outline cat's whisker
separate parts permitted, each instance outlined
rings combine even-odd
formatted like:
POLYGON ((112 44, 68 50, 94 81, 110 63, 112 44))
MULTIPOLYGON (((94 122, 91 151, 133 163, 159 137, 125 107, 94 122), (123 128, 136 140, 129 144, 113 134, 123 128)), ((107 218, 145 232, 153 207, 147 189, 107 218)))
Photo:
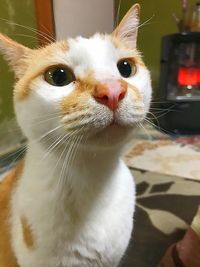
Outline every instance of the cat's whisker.
POLYGON ((68 179, 69 182, 72 175, 72 173, 70 176, 70 165, 72 165, 72 159, 75 152, 78 148, 79 141, 77 141, 81 139, 81 136, 77 135, 74 139, 70 146, 69 145, 69 149, 67 153, 63 167, 63 171, 62 171, 60 184, 62 190, 65 186, 65 184, 68 179))
MULTIPOLYGON (((52 114, 41 116, 35 117, 34 116, 31 120, 36 123, 38 122, 42 122, 44 121, 59 118, 57 119, 62 118, 62 116, 59 112, 58 114, 52 114)), ((29 119, 25 120, 27 124, 30 120, 30 119, 28 120, 29 119)))
POLYGON ((66 149, 67 147, 68 149, 65 156, 61 170, 59 177, 59 181, 58 182, 59 186, 60 186, 62 187, 57 189, 61 189, 62 192, 63 184, 64 184, 63 182, 66 176, 67 178, 68 174, 67 172, 66 174, 66 168, 67 162, 69 159, 69 155, 72 148, 74 144, 74 142, 70 142, 72 143, 69 143, 69 147, 68 145, 66 145, 66 149))
MULTIPOLYGON (((69 165, 70 163, 73 168, 74 161, 76 157, 78 150, 79 147, 82 141, 83 137, 83 135, 78 135, 76 142, 76 145, 74 145, 74 148, 72 152, 71 151, 71 156, 69 160, 69 165)), ((71 179, 71 176, 68 178, 71 179)))
POLYGON ((153 137, 144 126, 141 122, 138 122, 138 126, 144 131, 150 141, 151 139, 152 141, 153 137))
POLYGON ((25 144, 24 147, 22 147, 20 152, 18 153, 15 151, 11 153, 10 152, 8 156, 3 158, 1 161, 4 162, 6 161, 11 157, 17 153, 17 156, 8 164, 6 168, 9 170, 10 169, 14 166, 12 165, 15 165, 17 161, 21 158, 24 153, 25 155, 25 152, 27 148, 27 147, 25 144))
POLYGON ((65 125, 67 130, 75 130, 80 129, 80 127, 84 126, 85 129, 92 121, 93 121, 91 117, 90 120, 74 121, 68 125, 65 125))
POLYGON ((75 131, 73 132, 66 133, 61 136, 60 135, 57 139, 56 136, 57 138, 56 134, 53 138, 56 138, 56 140, 54 140, 54 141, 46 150, 47 154, 46 152, 42 159, 43 160, 49 155, 50 155, 53 150, 55 151, 58 147, 59 149, 59 145, 63 143, 65 143, 72 140, 69 139, 76 134, 77 134, 78 131, 75 131))
MULTIPOLYGON (((63 188, 63 184, 65 179, 66 176, 68 180, 69 179, 69 173, 66 171, 69 170, 69 165, 71 162, 71 158, 74 150, 76 149, 77 152, 78 148, 77 140, 81 139, 81 136, 83 135, 79 135, 82 129, 80 129, 76 131, 74 133, 73 139, 69 141, 72 141, 66 145, 65 149, 65 151, 67 147, 68 148, 67 152, 65 156, 65 159, 63 163, 59 178, 58 183, 58 187, 59 189, 61 185, 61 189, 63 188)), ((64 151, 63 152, 64 154, 64 151)))
POLYGON ((61 112, 59 111, 57 112, 55 112, 42 115, 35 117, 33 117, 33 120, 42 118, 46 118, 59 115, 62 116, 61 112))
POLYGON ((72 111, 71 114, 63 115, 63 122, 67 123, 77 119, 79 120, 80 119, 92 116, 93 114, 94 113, 90 112, 90 110, 86 109, 82 111, 72 111))
POLYGON ((115 27, 119 24, 119 19, 121 7, 121 0, 119 0, 119 4, 118 5, 116 17, 115 24, 114 23, 115 27))
POLYGON ((146 118, 145 121, 151 125, 158 130, 166 134, 171 135, 174 133, 172 132, 171 132, 167 130, 162 128, 158 122, 158 125, 155 124, 151 121, 146 118))
POLYGON ((46 152, 45 154, 41 159, 42 162, 46 157, 47 159, 48 154, 49 156, 53 150, 57 147, 59 147, 59 145, 66 137, 65 133, 64 135, 60 136, 57 138, 56 139, 46 150, 46 152))
POLYGON ((46 123, 53 120, 61 118, 61 116, 57 116, 43 120, 38 120, 37 118, 37 121, 30 123, 26 123, 30 126, 36 126, 41 124, 46 123))
POLYGON ((178 111, 178 110, 172 108, 176 107, 176 104, 175 104, 171 105, 171 106, 167 108, 162 108, 152 107, 151 106, 150 111, 154 111, 154 113, 158 111, 159 112, 160 110, 160 112, 164 111, 162 112, 167 111, 179 112, 178 111))
MULTIPOLYGON (((68 144, 67 142, 66 144, 63 149, 63 150, 58 160, 54 169, 55 171, 57 167, 61 160, 62 163, 63 162, 62 169, 64 164, 64 159, 66 159, 68 144), (62 159, 63 157, 63 160, 62 159)), ((59 175, 57 184, 56 189, 58 193, 62 187, 61 186, 61 176, 62 168, 60 174, 61 175, 59 175)))
POLYGON ((32 141, 37 142, 42 141, 42 139, 43 139, 50 134, 63 127, 61 126, 63 125, 60 125, 48 131, 38 138, 32 141))

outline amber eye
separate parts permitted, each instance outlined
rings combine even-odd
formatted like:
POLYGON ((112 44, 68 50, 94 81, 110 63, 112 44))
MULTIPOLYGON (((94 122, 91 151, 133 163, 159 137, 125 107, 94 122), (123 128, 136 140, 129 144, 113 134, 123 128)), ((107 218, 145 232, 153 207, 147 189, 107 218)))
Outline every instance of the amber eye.
POLYGON ((75 80, 75 77, 73 73, 68 67, 62 66, 52 66, 54 67, 50 67, 44 74, 44 77, 45 81, 54 86, 64 86, 69 84, 75 80))
POLYGON ((136 73, 136 66, 134 62, 128 59, 124 59, 120 60, 117 64, 117 67, 122 77, 127 78, 131 77, 132 76, 136 73))

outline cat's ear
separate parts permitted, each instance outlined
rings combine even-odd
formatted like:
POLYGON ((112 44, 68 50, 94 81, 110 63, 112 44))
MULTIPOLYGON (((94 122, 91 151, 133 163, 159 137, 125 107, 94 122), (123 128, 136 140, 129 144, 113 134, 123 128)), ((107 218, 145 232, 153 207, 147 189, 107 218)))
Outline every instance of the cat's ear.
POLYGON ((136 47, 137 39, 137 35, 139 23, 140 11, 140 5, 138 4, 134 4, 126 14, 120 23, 117 27, 112 34, 114 36, 118 38, 123 42, 125 42, 131 47, 136 47))
POLYGON ((14 72, 17 79, 19 79, 23 74, 26 68, 27 67, 24 59, 26 58, 29 53, 32 50, 20 44, 6 36, 0 33, 0 53, 2 53, 4 57, 7 61, 9 65, 14 72))

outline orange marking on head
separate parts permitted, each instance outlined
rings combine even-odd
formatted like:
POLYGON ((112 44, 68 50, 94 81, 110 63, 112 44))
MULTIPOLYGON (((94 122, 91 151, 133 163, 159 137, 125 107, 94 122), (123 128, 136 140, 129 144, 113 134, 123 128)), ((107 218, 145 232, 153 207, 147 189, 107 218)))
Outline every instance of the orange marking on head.
POLYGON ((34 246, 34 240, 33 236, 32 231, 26 217, 24 216, 22 216, 21 219, 22 230, 23 236, 24 241, 28 249, 29 248, 33 248, 34 246))
POLYGON ((23 169, 23 162, 22 162, 18 164, 18 166, 9 173, 0 184, 0 266, 4 267, 19 267, 16 260, 15 256, 12 250, 11 241, 11 234, 10 219, 10 215, 11 207, 10 206, 11 198, 17 182, 20 177, 21 173, 23 169))
POLYGON ((131 48, 127 45, 128 44, 121 41, 121 40, 114 35, 111 34, 110 37, 110 39, 113 45, 116 49, 125 49, 130 51, 131 48))
POLYGON ((89 97, 91 97, 95 87, 98 83, 94 77, 94 75, 92 71, 88 71, 84 79, 82 79, 78 78, 74 85, 75 86, 75 90, 68 96, 63 99, 61 103, 61 109, 64 115, 69 114, 70 114, 76 111, 80 111, 87 107, 87 101, 89 97))
POLYGON ((28 70, 28 72, 24 71, 24 75, 18 81, 16 84, 14 91, 14 96, 16 100, 24 100, 29 95, 30 91, 30 83, 37 77, 43 74, 46 69, 50 66, 56 65, 55 64, 56 60, 55 55, 55 50, 57 53, 61 52, 61 54, 68 52, 69 46, 67 42, 68 41, 59 41, 61 42, 54 43, 38 49, 36 50, 30 50, 31 52, 23 63, 27 65, 28 70), (30 65, 32 67, 28 68, 30 65))
POLYGON ((118 49, 127 51, 127 59, 129 59, 133 61, 137 65, 141 65, 139 66, 147 68, 146 67, 141 57, 141 56, 140 52, 136 49, 132 49, 128 44, 121 41, 120 39, 113 35, 112 36, 111 34, 110 39, 115 48, 118 49))

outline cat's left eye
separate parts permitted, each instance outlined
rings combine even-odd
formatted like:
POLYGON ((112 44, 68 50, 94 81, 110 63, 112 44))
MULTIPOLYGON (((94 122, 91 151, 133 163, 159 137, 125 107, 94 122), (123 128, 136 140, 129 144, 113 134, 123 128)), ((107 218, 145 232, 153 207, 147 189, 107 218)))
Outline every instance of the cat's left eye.
POLYGON ((137 69, 136 68, 136 64, 130 59, 122 59, 117 63, 117 67, 122 77, 127 78, 131 77, 131 76, 135 75, 137 69))
POLYGON ((64 66, 53 66, 46 70, 45 74, 44 72, 44 77, 45 81, 54 86, 64 86, 69 84, 74 81, 75 81, 75 77, 73 72, 68 67, 64 66))

